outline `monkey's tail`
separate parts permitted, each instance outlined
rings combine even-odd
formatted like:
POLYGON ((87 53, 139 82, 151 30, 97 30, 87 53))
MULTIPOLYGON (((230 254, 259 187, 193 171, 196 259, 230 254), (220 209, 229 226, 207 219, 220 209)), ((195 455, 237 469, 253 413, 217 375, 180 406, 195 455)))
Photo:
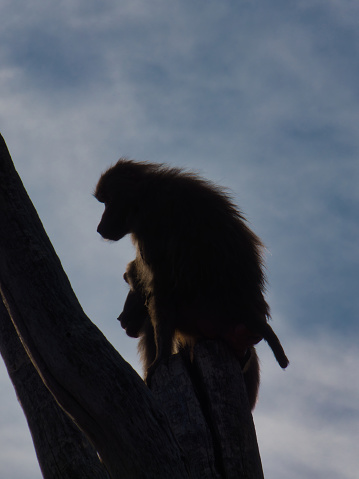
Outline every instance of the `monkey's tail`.
POLYGON ((269 324, 265 323, 263 338, 266 340, 273 352, 275 357, 281 368, 285 369, 289 365, 289 361, 279 340, 277 336, 269 324))

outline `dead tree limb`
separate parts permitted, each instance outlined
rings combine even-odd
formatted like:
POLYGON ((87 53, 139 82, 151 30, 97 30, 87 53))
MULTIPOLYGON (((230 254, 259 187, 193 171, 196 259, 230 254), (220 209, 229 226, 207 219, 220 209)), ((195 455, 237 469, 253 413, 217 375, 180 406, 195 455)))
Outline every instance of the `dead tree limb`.
POLYGON ((0 299, 0 351, 19 400, 27 420, 42 473, 45 479, 72 479, 79 476, 81 470, 81 479, 109 479, 109 475, 100 460, 95 450, 84 435, 75 424, 59 406, 52 395, 45 386, 25 351, 2 301, 0 299))
MULTIPOLYGON (((259 479, 263 477, 253 424, 239 366, 224 346, 205 341, 196 347, 194 364, 189 364, 182 355, 172 357, 168 363, 161 365, 154 378, 153 393, 148 389, 138 375, 124 360, 83 312, 31 202, 14 168, 4 141, 0 137, 0 292, 7 311, 26 350, 42 380, 60 405, 82 430, 100 455, 111 478, 231 478, 259 479), (193 381, 197 384, 194 390, 193 381)), ((48 428, 53 419, 49 417, 48 428)))

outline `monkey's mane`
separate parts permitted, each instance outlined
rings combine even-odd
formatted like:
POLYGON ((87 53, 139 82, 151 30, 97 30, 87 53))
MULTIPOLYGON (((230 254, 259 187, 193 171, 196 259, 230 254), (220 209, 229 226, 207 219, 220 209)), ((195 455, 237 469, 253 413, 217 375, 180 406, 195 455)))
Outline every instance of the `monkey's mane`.
MULTIPOLYGON (((176 167, 171 167, 167 165, 133 161, 122 157, 113 167, 102 175, 100 182, 106 182, 106 188, 118 189, 120 184, 124 189, 138 186, 137 207, 138 223, 143 227, 148 239, 148 231, 154 232, 159 243, 158 248, 167 249, 173 267, 171 271, 167 270, 167 274, 171 276, 170 280, 173 284, 184 283, 195 290, 200 286, 192 283, 200 278, 204 288, 215 288, 223 282, 222 290, 226 291, 229 295, 233 295, 233 289, 238 289, 238 280, 244 286, 245 281, 238 278, 245 277, 248 283, 256 283, 262 291, 265 290, 266 279, 264 274, 262 257, 263 245, 259 238, 248 228, 244 216, 234 204, 227 190, 204 179, 195 173, 176 167), (229 267, 233 263, 240 267, 240 271, 229 267)), ((143 242, 143 251, 148 250, 145 238, 143 242)), ((141 234, 135 238, 141 242, 141 234)), ((241 296, 246 293, 238 292, 241 296)))
POLYGON ((180 316, 196 315, 197 307, 202 315, 215 317, 219 320, 252 325, 255 331, 261 331, 266 339, 271 338, 272 347, 280 349, 277 356, 283 365, 287 361, 276 336, 266 322, 270 316, 269 307, 264 297, 266 282, 263 260, 263 244, 248 226, 242 213, 236 206, 227 190, 204 179, 195 173, 160 163, 139 162, 122 158, 102 175, 95 191, 97 200, 107 203, 105 211, 112 211, 115 221, 121 221, 126 225, 125 234, 130 232, 137 250, 136 257, 136 267, 140 288, 145 296, 150 299, 151 318, 159 314, 159 322, 163 322, 161 309, 176 310, 180 316))

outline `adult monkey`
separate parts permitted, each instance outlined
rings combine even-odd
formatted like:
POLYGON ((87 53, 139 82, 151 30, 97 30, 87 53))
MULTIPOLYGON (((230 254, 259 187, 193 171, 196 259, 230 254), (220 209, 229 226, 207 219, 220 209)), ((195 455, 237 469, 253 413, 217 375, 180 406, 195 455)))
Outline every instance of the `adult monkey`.
POLYGON ((115 165, 102 174, 93 195, 106 206, 97 230, 105 239, 116 241, 130 233, 136 249, 136 259, 129 264, 125 277, 131 288, 124 310, 119 319, 129 335, 141 338, 140 345, 148 381, 161 360, 171 355, 176 343, 190 343, 201 337, 224 339, 244 363, 249 353, 248 371, 255 386, 249 394, 252 408, 255 403, 259 381, 259 370, 258 361, 253 345, 263 337, 268 342, 281 368, 287 367, 288 361, 280 342, 269 324, 269 308, 264 298, 265 282, 262 257, 263 246, 260 240, 247 226, 244 218, 224 190, 192 173, 163 165, 120 159, 115 165))

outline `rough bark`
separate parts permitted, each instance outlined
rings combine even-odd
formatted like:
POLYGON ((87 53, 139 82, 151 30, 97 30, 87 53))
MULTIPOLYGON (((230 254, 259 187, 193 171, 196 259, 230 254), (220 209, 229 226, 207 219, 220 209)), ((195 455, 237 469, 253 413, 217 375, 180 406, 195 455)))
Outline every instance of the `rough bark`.
POLYGON ((195 477, 212 478, 226 478, 261 479, 263 475, 253 421, 242 375, 240 364, 224 343, 204 340, 196 344, 191 361, 187 352, 172 356, 168 364, 159 367, 151 383, 152 392, 157 396, 169 418, 176 437, 190 464, 195 477))
MULTIPOLYGON (((154 376, 153 393, 84 314, 48 238, 13 166, 4 141, 0 137, 0 291, 7 311, 26 350, 42 380, 61 406, 83 431, 99 453, 111 478, 203 478, 216 477, 262 479, 262 474, 255 433, 239 365, 224 346, 205 341, 196 348, 193 365, 181 354, 171 358, 168 364, 162 364, 154 376)), ((47 420, 48 428, 60 420, 51 415, 47 420)), ((35 391, 25 384, 29 389, 24 395, 32 395, 35 391)), ((9 346, 2 342, 2 349, 9 350, 9 346)), ((86 477, 80 471, 76 477, 86 477)))
POLYGON ((188 474, 183 464, 178 446, 167 419, 156 400, 138 375, 123 359, 97 328, 85 315, 74 293, 49 240, 14 168, 4 142, 0 146, 0 289, 10 316, 33 363, 47 386, 59 403, 85 433, 101 456, 112 478, 137 477, 156 478, 161 477, 186 478, 188 474))
POLYGON ((104 466, 100 461, 96 451, 76 425, 59 406, 52 395, 45 386, 30 360, 18 336, 2 301, 0 299, 0 351, 18 398, 27 420, 34 444, 40 467, 44 478, 49 479, 109 479, 109 476, 104 466))

